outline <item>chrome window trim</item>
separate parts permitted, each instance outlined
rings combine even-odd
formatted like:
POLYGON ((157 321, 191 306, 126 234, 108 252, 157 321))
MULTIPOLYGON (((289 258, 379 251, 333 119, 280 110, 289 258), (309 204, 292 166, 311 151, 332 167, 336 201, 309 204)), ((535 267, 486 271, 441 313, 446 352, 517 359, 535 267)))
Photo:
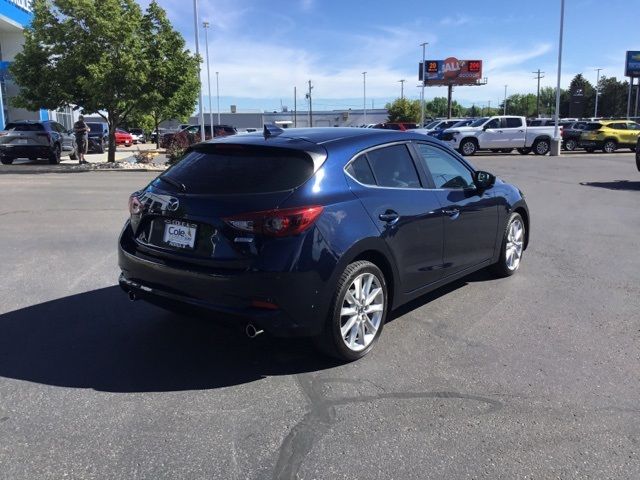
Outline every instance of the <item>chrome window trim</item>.
MULTIPOLYGON (((370 147, 355 154, 351 158, 345 165, 343 169, 344 174, 360 185, 366 188, 368 188, 398 190, 406 191, 407 190, 420 191, 429 190, 422 186, 418 188, 412 187, 388 187, 384 186, 363 184, 349 173, 347 171, 348 166, 356 160, 360 156, 372 151, 388 147, 399 145, 406 145, 408 150, 409 150, 408 146, 413 140, 405 140, 403 141, 398 141, 370 147)), ((417 166, 414 164, 414 168, 416 168, 416 172, 419 181, 421 181, 419 173, 417 170, 417 166)), ((408 153, 413 163, 414 162, 413 157, 409 151, 408 153)))

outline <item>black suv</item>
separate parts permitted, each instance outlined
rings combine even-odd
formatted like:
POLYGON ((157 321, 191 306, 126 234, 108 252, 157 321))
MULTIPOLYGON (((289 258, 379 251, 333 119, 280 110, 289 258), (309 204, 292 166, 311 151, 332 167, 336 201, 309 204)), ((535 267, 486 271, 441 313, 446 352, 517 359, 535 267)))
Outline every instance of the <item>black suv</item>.
POLYGON ((11 164, 17 158, 27 158, 31 160, 42 158, 48 159, 51 164, 59 163, 63 152, 69 155, 71 159, 76 159, 76 144, 74 134, 62 125, 54 121, 25 121, 9 122, 0 133, 0 160, 3 165, 11 164))
POLYGON ((104 153, 108 146, 109 132, 109 128, 106 123, 94 122, 88 122, 87 124, 90 129, 88 136, 89 137, 88 150, 97 153, 104 153))

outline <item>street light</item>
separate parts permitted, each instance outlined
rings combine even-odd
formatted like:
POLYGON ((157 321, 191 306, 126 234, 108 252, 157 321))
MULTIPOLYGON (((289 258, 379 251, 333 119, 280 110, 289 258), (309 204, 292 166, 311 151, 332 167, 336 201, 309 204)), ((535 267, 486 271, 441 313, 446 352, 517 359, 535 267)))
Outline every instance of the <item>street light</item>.
POLYGON ((425 126, 424 125, 425 119, 425 103, 424 99, 425 73, 425 57, 426 45, 428 45, 428 42, 425 42, 419 45, 422 46, 422 70, 421 93, 421 127, 425 126))
POLYGON ((597 118, 598 114, 598 110, 599 90, 599 81, 600 71, 604 69, 598 68, 594 70, 598 71, 597 72, 596 89, 595 108, 594 113, 594 117, 597 118))
POLYGON ((560 22, 559 41, 557 76, 557 81, 556 96, 554 137, 551 146, 551 156, 559 156, 561 152, 560 146, 561 140, 559 133, 560 94, 561 82, 562 51, 563 45, 564 16, 565 0, 561 0, 560 22))
POLYGON ((216 76, 216 86, 217 106, 217 117, 218 125, 222 124, 221 123, 220 112, 220 106, 219 85, 219 72, 217 71, 215 72, 216 76))
POLYGON ((362 72, 363 78, 363 119, 365 126, 367 125, 366 106, 366 76, 367 72, 365 71, 366 72, 362 72))
POLYGON ((203 26, 205 33, 205 40, 207 63, 207 67, 208 89, 209 105, 210 117, 210 124, 211 134, 213 138, 213 121, 212 100, 211 89, 210 66, 210 61, 208 43, 209 45, 208 38, 208 31, 210 24, 208 21, 203 22, 203 26))
MULTIPOLYGON (((198 68, 199 90, 199 102, 200 112, 199 112, 201 131, 201 138, 204 142, 205 136, 204 115, 203 102, 202 83, 200 73, 200 62, 198 68)), ((198 8, 198 0, 194 0, 193 4, 194 6, 194 14, 195 36, 196 55, 199 57, 199 31, 198 8)))
POLYGON ((504 103, 503 108, 503 115, 505 115, 506 117, 507 107, 507 89, 508 85, 505 85, 504 103))

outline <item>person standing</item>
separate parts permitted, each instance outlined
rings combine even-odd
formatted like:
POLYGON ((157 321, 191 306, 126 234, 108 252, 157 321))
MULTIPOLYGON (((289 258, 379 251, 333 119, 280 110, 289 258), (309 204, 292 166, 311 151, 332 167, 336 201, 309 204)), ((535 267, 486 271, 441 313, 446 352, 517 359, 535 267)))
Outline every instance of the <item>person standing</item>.
POLYGON ((79 164, 89 163, 85 160, 85 156, 88 150, 88 134, 90 130, 88 125, 85 123, 83 115, 80 115, 78 121, 74 123, 74 132, 76 139, 77 151, 77 155, 79 160, 79 164))

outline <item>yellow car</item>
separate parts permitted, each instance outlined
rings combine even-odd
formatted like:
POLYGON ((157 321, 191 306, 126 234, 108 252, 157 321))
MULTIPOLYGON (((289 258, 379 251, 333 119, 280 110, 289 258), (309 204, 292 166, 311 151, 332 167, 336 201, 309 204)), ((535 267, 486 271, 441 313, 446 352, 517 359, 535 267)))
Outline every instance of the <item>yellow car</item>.
POLYGON ((619 148, 629 148, 635 152, 635 146, 640 135, 640 125, 635 122, 624 120, 605 120, 601 121, 588 123, 581 135, 580 142, 580 146, 590 153, 600 148, 604 153, 610 153, 614 152, 619 148))

